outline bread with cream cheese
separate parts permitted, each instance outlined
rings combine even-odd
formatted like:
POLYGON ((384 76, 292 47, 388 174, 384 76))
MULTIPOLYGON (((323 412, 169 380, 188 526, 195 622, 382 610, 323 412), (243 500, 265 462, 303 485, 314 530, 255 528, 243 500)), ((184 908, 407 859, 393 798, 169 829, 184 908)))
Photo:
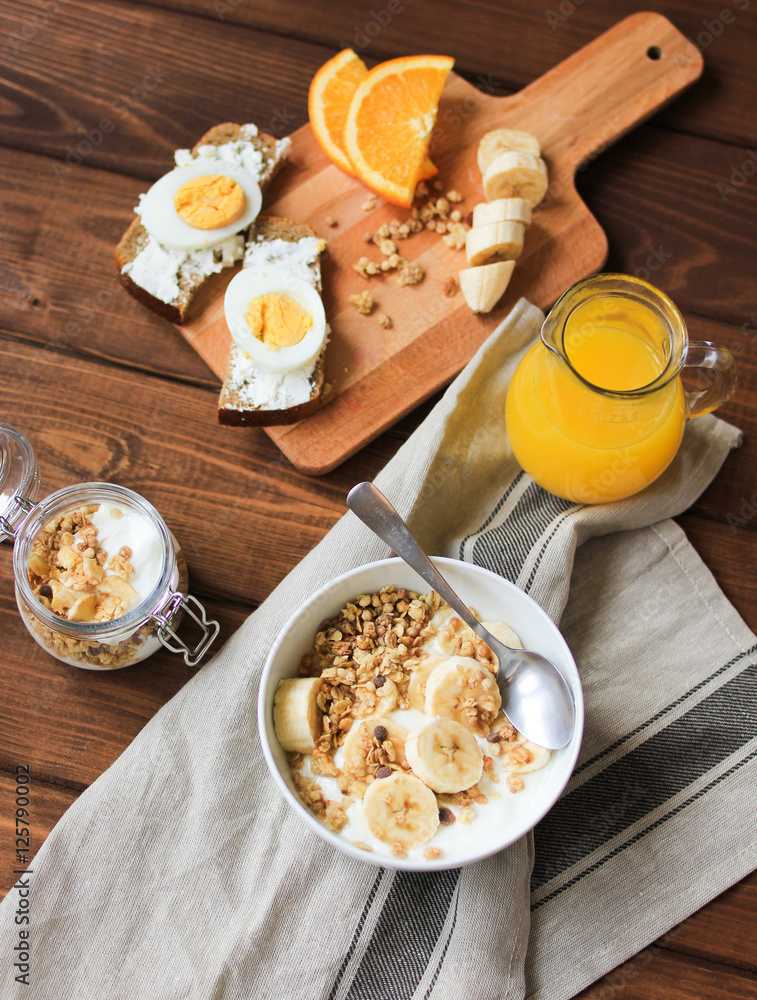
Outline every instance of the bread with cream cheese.
MULTIPOLYGON (((315 412, 321 404, 324 387, 324 365, 325 345, 315 362, 306 384, 306 398, 302 399, 302 383, 297 387, 300 395, 288 399, 277 381, 259 370, 253 370, 243 351, 232 341, 227 371, 219 398, 218 419, 221 424, 237 426, 273 426, 293 423, 315 412)), ((251 228, 243 266, 286 266, 285 244, 301 247, 300 259, 305 259, 315 287, 321 293, 320 258, 327 241, 318 238, 311 228, 282 218, 259 216, 251 228)))
MULTIPOLYGON (((116 248, 115 261, 120 281, 129 293, 154 312, 176 324, 183 322, 195 293, 210 275, 238 262, 244 254, 246 231, 228 238, 214 247, 186 253, 164 249, 145 229, 138 214, 134 219, 116 248)), ((258 132, 256 126, 225 123, 216 126, 203 135, 191 150, 178 150, 175 164, 180 165, 210 153, 208 148, 247 143, 253 158, 259 161, 258 182, 263 192, 285 159, 289 139, 279 140, 258 132)))

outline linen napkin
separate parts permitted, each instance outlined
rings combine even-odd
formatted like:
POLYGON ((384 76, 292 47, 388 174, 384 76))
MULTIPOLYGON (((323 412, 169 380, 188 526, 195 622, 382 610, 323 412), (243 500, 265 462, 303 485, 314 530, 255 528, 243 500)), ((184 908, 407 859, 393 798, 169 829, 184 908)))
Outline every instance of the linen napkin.
POLYGON ((351 513, 346 515, 207 665, 153 718, 122 756, 72 805, 30 865, 29 987, 17 981, 14 916, 21 890, 12 889, 0 909, 3 998, 206 998, 214 1000, 444 1000, 536 997, 566 999, 652 941, 754 867, 754 844, 755 684, 757 642, 670 517, 687 508, 706 487, 739 437, 737 430, 709 415, 690 422, 678 457, 660 480, 636 498, 610 506, 584 507, 547 495, 516 466, 503 427, 504 394, 517 362, 538 333, 543 314, 522 299, 376 480, 429 552, 473 561, 515 581, 560 622, 576 658, 586 693, 586 727, 581 760, 563 797, 532 834, 484 862, 448 872, 400 873, 348 859, 311 833, 280 798, 266 770, 254 727, 259 676, 267 651, 290 615, 321 585, 344 570, 390 553, 351 513))

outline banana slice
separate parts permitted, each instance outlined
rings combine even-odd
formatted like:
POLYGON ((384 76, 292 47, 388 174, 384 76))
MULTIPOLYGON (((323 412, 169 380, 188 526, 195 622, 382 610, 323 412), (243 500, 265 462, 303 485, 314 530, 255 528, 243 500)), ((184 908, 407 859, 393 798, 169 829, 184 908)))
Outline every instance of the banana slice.
POLYGON ((538 139, 530 133, 521 130, 502 128, 491 131, 485 134, 480 141, 477 152, 477 160, 480 171, 484 173, 491 162, 503 152, 514 150, 520 150, 528 152, 537 157, 541 156, 541 149, 538 139))
POLYGON ((368 788, 363 799, 364 816, 371 831, 378 839, 386 843, 397 844, 405 850, 410 850, 425 843, 433 837, 439 825, 439 813, 436 796, 419 778, 402 771, 395 771, 391 776, 374 781, 368 788))
POLYGON ((466 234, 466 252, 468 263, 473 267, 501 260, 516 260, 522 252, 525 232, 525 225, 514 222, 497 222, 470 229, 466 234))
POLYGON ((343 745, 343 768, 359 779, 375 774, 379 767, 394 764, 401 765, 405 760, 407 731, 401 726, 389 719, 381 717, 373 717, 351 727, 343 745))
POLYGON ((533 207, 541 201, 548 187, 548 178, 546 165, 540 157, 524 151, 509 151, 500 154, 488 166, 483 174, 484 192, 488 201, 505 198, 523 198, 533 207))
POLYGON ((545 766, 551 756, 551 751, 538 746, 525 738, 522 734, 518 734, 518 742, 513 745, 509 745, 506 753, 499 757, 507 771, 511 773, 526 773, 535 771, 545 766))
POLYGON ((530 204, 524 198, 501 198, 493 201, 480 203, 474 207, 472 215, 472 224, 473 228, 496 222, 517 222, 527 226, 532 222, 532 213, 530 204))
POLYGON ((316 742, 322 734, 322 712, 316 703, 321 683, 321 678, 307 678, 285 679, 279 682, 274 695, 274 707, 273 711, 275 731, 279 743, 284 750, 289 752, 310 753, 315 749, 316 742))
POLYGON ((355 688, 355 698, 352 708, 353 716, 363 718, 378 715, 385 715, 395 710, 398 703, 398 690, 395 683, 390 679, 379 675, 372 680, 355 688))
POLYGON ((459 284, 466 302, 474 313, 488 313, 493 308, 503 295, 509 283, 515 264, 515 260, 507 260, 461 270, 458 275, 459 284))
POLYGON ((405 746, 407 760, 414 774, 434 791, 440 793, 455 793, 469 788, 480 780, 483 768, 483 754, 472 732, 461 724, 450 719, 438 718, 415 729, 409 734, 405 746))
MULTIPOLYGON (((484 627, 496 638, 509 647, 515 649, 520 649, 524 648, 522 642, 514 631, 507 625, 501 622, 483 622, 484 627)), ((497 670, 500 665, 495 654, 494 658, 497 670)))
POLYGON ((484 736, 490 732, 491 725, 501 706, 501 697, 496 678, 473 658, 454 656, 436 667, 429 677, 426 684, 425 713, 432 717, 440 716, 453 719, 466 726, 477 735, 484 736))
POLYGON ((408 702, 411 708, 424 711, 426 682, 432 671, 445 659, 441 656, 433 654, 422 660, 413 668, 407 692, 408 702))

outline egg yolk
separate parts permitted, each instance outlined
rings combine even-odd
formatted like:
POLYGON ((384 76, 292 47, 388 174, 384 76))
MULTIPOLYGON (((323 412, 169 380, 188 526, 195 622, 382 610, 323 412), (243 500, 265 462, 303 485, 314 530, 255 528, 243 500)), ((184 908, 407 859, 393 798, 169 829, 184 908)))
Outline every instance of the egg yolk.
POLYGON ((235 222, 243 213, 245 206, 245 194, 241 186, 230 177, 223 175, 204 175, 186 182, 176 193, 173 200, 175 208, 180 217, 189 225, 200 230, 212 230, 224 227, 235 222))
POLYGON ((313 324, 313 317, 295 301, 281 293, 266 293, 251 300, 246 316, 247 324, 253 335, 273 350, 294 345, 301 341, 313 324))

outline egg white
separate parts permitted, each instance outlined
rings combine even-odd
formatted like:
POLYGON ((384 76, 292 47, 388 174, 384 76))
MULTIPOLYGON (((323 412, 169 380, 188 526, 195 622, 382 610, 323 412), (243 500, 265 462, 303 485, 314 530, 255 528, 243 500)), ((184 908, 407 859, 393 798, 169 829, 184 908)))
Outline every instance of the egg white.
POLYGON ((209 158, 196 160, 176 168, 159 179, 142 198, 137 211, 146 230, 158 243, 170 249, 190 251, 212 246, 248 227, 259 213, 262 205, 262 193, 256 180, 247 172, 220 159, 209 158), (221 228, 210 230, 200 230, 190 225, 180 217, 173 203, 174 196, 185 183, 198 177, 216 174, 230 177, 242 187, 245 197, 245 207, 241 216, 234 222, 221 228))
POLYGON ((228 327, 236 344, 260 367, 279 374, 296 370, 312 363, 321 351, 326 338, 326 317, 321 297, 313 285, 282 268, 269 267, 264 270, 248 268, 237 273, 227 287, 224 300, 224 311, 228 327), (278 293, 288 296, 313 317, 312 325, 300 342, 290 346, 273 349, 254 336, 247 325, 246 314, 252 300, 267 293, 278 293))

